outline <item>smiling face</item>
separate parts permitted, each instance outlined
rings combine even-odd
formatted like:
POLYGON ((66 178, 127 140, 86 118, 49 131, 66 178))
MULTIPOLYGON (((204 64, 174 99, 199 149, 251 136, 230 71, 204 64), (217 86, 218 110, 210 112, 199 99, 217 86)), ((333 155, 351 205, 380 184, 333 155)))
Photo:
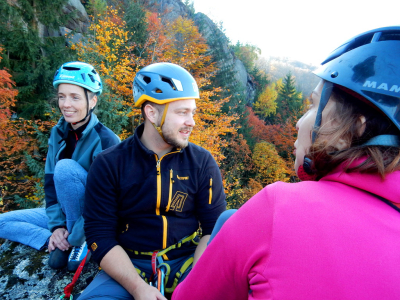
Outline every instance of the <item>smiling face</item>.
POLYGON ((189 138, 192 130, 195 125, 194 119, 193 119, 196 109, 196 104, 194 99, 187 100, 183 100, 175 101, 169 103, 168 109, 162 129, 163 135, 166 142, 170 145, 179 148, 185 148, 188 144, 189 138))
MULTIPOLYGON (((304 156, 308 153, 310 148, 312 144, 312 134, 318 109, 323 85, 322 79, 320 82, 311 94, 309 98, 310 102, 309 110, 299 119, 296 125, 296 128, 298 132, 297 139, 294 145, 295 149, 294 153, 295 155, 295 170, 297 174, 298 168, 303 164, 304 160, 304 156)), ((329 116, 335 107, 335 102, 330 99, 327 104, 322 114, 322 121, 321 128, 328 129, 332 127, 332 120, 329 116)), ((329 139, 329 136, 324 137, 329 139)))
MULTIPOLYGON (((64 117, 65 121, 71 124, 72 128, 76 129, 77 128, 88 122, 89 118, 84 121, 76 125, 72 124, 82 120, 86 115, 88 110, 86 97, 84 89, 82 87, 72 84, 63 83, 58 86, 58 103, 60 110, 64 117)), ((90 108, 94 107, 97 101, 97 97, 95 95, 89 102, 89 106, 90 108)))

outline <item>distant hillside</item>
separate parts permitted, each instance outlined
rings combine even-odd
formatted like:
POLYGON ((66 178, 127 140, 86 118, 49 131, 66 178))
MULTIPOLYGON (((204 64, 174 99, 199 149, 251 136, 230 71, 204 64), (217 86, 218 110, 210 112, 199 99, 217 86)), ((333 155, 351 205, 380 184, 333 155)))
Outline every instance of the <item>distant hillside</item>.
POLYGON ((317 76, 311 73, 319 67, 316 66, 285 58, 273 57, 267 58, 260 58, 257 63, 258 67, 266 72, 270 77, 270 81, 275 81, 286 76, 290 70, 296 81, 296 86, 297 90, 303 92, 303 97, 307 97, 315 87, 319 80, 317 76))

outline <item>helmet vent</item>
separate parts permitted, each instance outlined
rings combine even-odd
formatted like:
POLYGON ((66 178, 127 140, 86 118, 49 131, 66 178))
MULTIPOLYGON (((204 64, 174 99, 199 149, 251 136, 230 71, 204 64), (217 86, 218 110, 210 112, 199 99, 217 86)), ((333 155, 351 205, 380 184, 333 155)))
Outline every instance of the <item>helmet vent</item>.
POLYGON ((80 69, 81 68, 66 66, 64 66, 63 69, 70 71, 79 71, 80 69))
POLYGON ((156 89, 155 92, 158 93, 163 93, 162 90, 158 89, 156 89))
POLYGON ((392 32, 388 31, 390 32, 382 32, 381 37, 380 35, 379 41, 383 41, 396 40, 400 40, 400 33, 398 31, 394 32, 392 32))
POLYGON ((93 68, 91 72, 96 75, 97 75, 97 73, 93 68))
POLYGON ((174 91, 175 89, 176 91, 176 88, 171 79, 165 77, 161 77, 161 80, 164 82, 168 83, 174 91))
POLYGON ((147 76, 143 76, 143 81, 148 84, 151 82, 151 78, 147 76))
POLYGON ((95 80, 92 74, 88 74, 89 77, 92 82, 95 83, 95 80))
POLYGON ((81 78, 82 76, 83 81, 86 81, 86 77, 84 73, 81 73, 81 78))

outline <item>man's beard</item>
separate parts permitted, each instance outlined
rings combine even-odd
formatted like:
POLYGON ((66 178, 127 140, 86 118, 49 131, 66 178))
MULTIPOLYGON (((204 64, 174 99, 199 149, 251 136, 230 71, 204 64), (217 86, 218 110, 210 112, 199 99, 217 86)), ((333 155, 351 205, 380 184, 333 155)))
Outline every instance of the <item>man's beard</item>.
MULTIPOLYGON (((170 145, 174 147, 183 149, 184 148, 188 146, 188 139, 186 140, 179 141, 178 139, 173 137, 173 132, 167 128, 168 129, 163 130, 163 136, 165 141, 170 145)), ((178 132, 182 130, 192 131, 192 128, 188 127, 181 127, 178 132)))

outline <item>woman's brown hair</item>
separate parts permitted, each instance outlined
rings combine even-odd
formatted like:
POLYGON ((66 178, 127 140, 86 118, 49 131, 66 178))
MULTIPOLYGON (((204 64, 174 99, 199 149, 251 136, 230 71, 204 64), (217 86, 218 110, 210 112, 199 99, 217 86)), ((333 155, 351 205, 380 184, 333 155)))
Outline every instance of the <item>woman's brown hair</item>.
POLYGON ((375 136, 385 134, 400 135, 398 128, 382 113, 360 97, 356 97, 336 86, 333 89, 330 100, 335 102, 334 109, 328 116, 331 120, 333 125, 331 129, 327 130, 322 127, 317 130, 318 137, 310 149, 310 153, 306 156, 313 161, 312 168, 316 174, 318 179, 324 176, 341 164, 345 162, 344 171, 347 172, 377 173, 384 179, 385 175, 400 169, 400 147, 388 146, 364 146, 362 145, 375 136), (338 149, 339 140, 343 141, 348 145, 347 149, 338 149), (353 163, 361 158, 361 162, 355 165, 353 163), (365 124, 363 121, 365 117, 365 124))

